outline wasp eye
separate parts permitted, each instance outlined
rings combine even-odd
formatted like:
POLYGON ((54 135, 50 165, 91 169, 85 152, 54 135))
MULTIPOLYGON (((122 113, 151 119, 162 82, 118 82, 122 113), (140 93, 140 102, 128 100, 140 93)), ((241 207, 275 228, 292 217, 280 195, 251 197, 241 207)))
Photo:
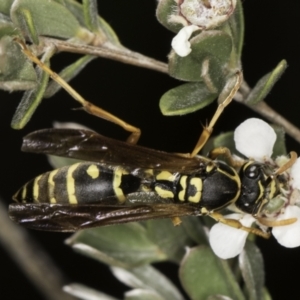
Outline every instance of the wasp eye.
POLYGON ((251 165, 247 167, 244 173, 248 178, 253 179, 258 178, 260 175, 260 165, 256 164, 251 164, 251 165))

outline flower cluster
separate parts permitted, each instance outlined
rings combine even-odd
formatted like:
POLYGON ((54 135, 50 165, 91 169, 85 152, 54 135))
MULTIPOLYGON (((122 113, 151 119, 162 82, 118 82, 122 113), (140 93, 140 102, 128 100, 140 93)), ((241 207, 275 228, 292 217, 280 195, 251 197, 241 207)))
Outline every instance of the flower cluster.
MULTIPOLYGON (((281 197, 282 204, 278 210, 272 213, 262 214, 262 218, 270 219, 275 224, 280 222, 278 221, 296 219, 294 223, 282 226, 275 226, 271 229, 273 235, 281 245, 291 248, 300 246, 300 159, 298 158, 291 168, 285 171, 289 179, 287 186, 281 190, 281 197)), ((279 157, 274 160, 271 159, 274 144, 276 140, 276 134, 271 126, 261 120, 253 118, 247 120, 243 123, 235 130, 234 137, 236 149, 251 160, 263 163, 270 163, 279 168, 289 160, 285 157, 279 157)), ((232 258, 241 253, 244 247, 248 234, 246 231, 234 228, 221 223, 218 223, 213 226, 210 232, 210 243, 215 254, 224 259, 232 258)), ((242 213, 233 213, 224 217, 238 220, 243 226, 250 227, 254 223, 264 230, 265 226, 261 225, 258 220, 251 215, 242 213)))
POLYGON ((183 57, 188 55, 191 51, 191 45, 188 39, 191 37, 192 33, 198 30, 206 30, 215 28, 228 19, 232 14, 236 6, 236 0, 182 0, 184 1, 174 0, 178 3, 174 13, 169 16, 169 22, 182 24, 184 26, 173 39, 172 43, 172 47, 177 54, 183 57))

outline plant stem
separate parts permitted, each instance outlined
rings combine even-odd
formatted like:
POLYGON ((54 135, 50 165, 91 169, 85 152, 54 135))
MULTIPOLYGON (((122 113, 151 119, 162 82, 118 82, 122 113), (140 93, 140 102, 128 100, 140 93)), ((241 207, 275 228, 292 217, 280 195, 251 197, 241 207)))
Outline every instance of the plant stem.
POLYGON ((49 38, 43 38, 44 47, 50 44, 54 44, 58 51, 59 52, 69 52, 83 54, 88 54, 106 58, 125 63, 154 70, 160 72, 164 73, 168 73, 168 64, 164 63, 130 50, 124 47, 118 47, 114 45, 105 43, 107 44, 101 45, 96 47, 82 44, 76 44, 65 41, 49 38))
POLYGON ((59 299, 62 300, 74 300, 75 298, 63 292, 62 288, 67 282, 60 270, 56 267, 50 258, 28 234, 22 227, 14 224, 8 217, 7 212, 7 208, 3 206, 1 199, 0 200, 0 241, 3 246, 21 269, 22 269, 24 273, 32 282, 44 297, 42 299, 55 300, 59 299))
POLYGON ((261 115, 271 122, 278 125, 283 127, 286 133, 296 140, 296 141, 300 143, 300 130, 294 125, 282 116, 272 108, 264 101, 259 102, 255 105, 249 105, 243 100, 247 98, 247 97, 251 90, 248 85, 245 81, 242 84, 239 95, 235 98, 236 101, 245 105, 249 108, 261 115))
MULTIPOLYGON (((119 47, 109 43, 105 43, 104 45, 97 46, 92 46, 72 43, 68 41, 63 41, 51 38, 42 38, 43 42, 43 48, 54 44, 58 52, 69 52, 83 54, 88 54, 106 58, 129 64, 154 70, 160 72, 168 74, 168 65, 164 63, 130 50, 124 47, 120 46, 119 47)), ((286 133, 300 143, 300 130, 290 122, 269 106, 263 101, 253 106, 248 105, 244 100, 251 91, 251 89, 245 81, 244 81, 234 100, 245 105, 261 115, 271 122, 283 127, 286 133)), ((43 49, 35 49, 39 52, 43 52, 43 49)))

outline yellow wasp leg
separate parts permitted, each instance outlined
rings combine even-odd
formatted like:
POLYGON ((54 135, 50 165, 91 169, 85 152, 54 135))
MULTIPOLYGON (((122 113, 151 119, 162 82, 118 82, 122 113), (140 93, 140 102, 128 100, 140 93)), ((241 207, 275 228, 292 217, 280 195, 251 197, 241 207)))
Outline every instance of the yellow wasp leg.
POLYGON ((242 225, 239 221, 234 219, 230 219, 224 218, 224 216, 223 215, 215 212, 207 214, 218 222, 222 223, 234 228, 243 230, 247 232, 252 233, 256 235, 260 236, 267 239, 270 238, 271 234, 269 232, 265 232, 260 229, 256 228, 248 227, 242 225))
POLYGON ((297 159, 297 153, 293 151, 290 152, 290 157, 291 157, 289 161, 288 161, 278 169, 276 171, 274 175, 277 176, 275 175, 279 175, 281 174, 293 166, 297 159))
POLYGON ((297 218, 292 218, 281 220, 273 220, 275 221, 268 220, 264 218, 257 218, 257 219, 261 224, 266 226, 269 227, 273 227, 289 225, 295 223, 297 220, 297 218))
POLYGON ((51 78, 64 88, 72 97, 82 105, 83 109, 88 113, 111 122, 117 124, 125 130, 131 133, 126 142, 136 144, 141 134, 141 130, 140 129, 129 124, 115 116, 104 110, 87 101, 70 86, 66 81, 44 64, 29 50, 24 42, 16 38, 15 41, 19 44, 22 49, 22 51, 30 60, 36 64, 45 72, 49 74, 51 78))
POLYGON ((178 217, 175 217, 171 218, 171 219, 174 226, 179 226, 182 222, 182 220, 178 217))
POLYGON ((238 160, 234 159, 229 149, 225 147, 219 147, 210 151, 208 155, 212 160, 216 159, 218 156, 222 155, 228 160, 229 164, 233 167, 240 167, 246 162, 243 160, 238 160))
POLYGON ((217 121, 224 110, 231 102, 233 98, 238 90, 242 82, 243 77, 241 71, 240 71, 236 73, 237 79, 235 84, 233 88, 225 100, 221 103, 219 105, 215 113, 210 122, 204 129, 200 136, 198 141, 193 151, 191 152, 190 157, 192 157, 196 156, 206 143, 210 136, 211 136, 213 129, 217 121))

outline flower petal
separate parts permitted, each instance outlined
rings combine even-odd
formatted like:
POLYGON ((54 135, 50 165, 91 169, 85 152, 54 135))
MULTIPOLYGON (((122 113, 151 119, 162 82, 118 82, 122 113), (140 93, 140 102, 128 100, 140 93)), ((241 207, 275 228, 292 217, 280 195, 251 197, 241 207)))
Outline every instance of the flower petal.
POLYGON ((294 164, 291 169, 290 174, 292 178, 292 187, 300 190, 300 158, 298 158, 294 164))
POLYGON ((265 122, 259 119, 255 118, 251 118, 240 124, 236 129, 234 133, 234 137, 236 149, 248 158, 252 158, 258 161, 263 161, 263 158, 267 158, 271 157, 273 151, 273 147, 277 137, 275 132, 271 126, 265 122))
POLYGON ((194 31, 199 30, 199 27, 194 25, 189 25, 191 26, 187 26, 183 27, 173 39, 171 45, 174 50, 179 56, 184 57, 188 55, 191 51, 191 45, 189 41, 188 41, 194 31))
MULTIPOLYGON (((223 259, 228 259, 236 256, 240 254, 244 247, 248 234, 246 231, 229 226, 225 224, 217 223, 212 227, 210 231, 209 238, 210 244, 212 249, 217 256, 223 259)), ((225 216, 228 219, 234 219, 238 220, 245 226, 250 227, 255 220, 251 215, 232 214, 225 216)))
POLYGON ((289 248, 292 248, 300 246, 300 208, 297 206, 287 206, 283 214, 278 217, 277 220, 283 220, 293 218, 297 218, 297 221, 295 223, 288 225, 275 227, 272 229, 272 233, 277 240, 279 244, 289 248))

